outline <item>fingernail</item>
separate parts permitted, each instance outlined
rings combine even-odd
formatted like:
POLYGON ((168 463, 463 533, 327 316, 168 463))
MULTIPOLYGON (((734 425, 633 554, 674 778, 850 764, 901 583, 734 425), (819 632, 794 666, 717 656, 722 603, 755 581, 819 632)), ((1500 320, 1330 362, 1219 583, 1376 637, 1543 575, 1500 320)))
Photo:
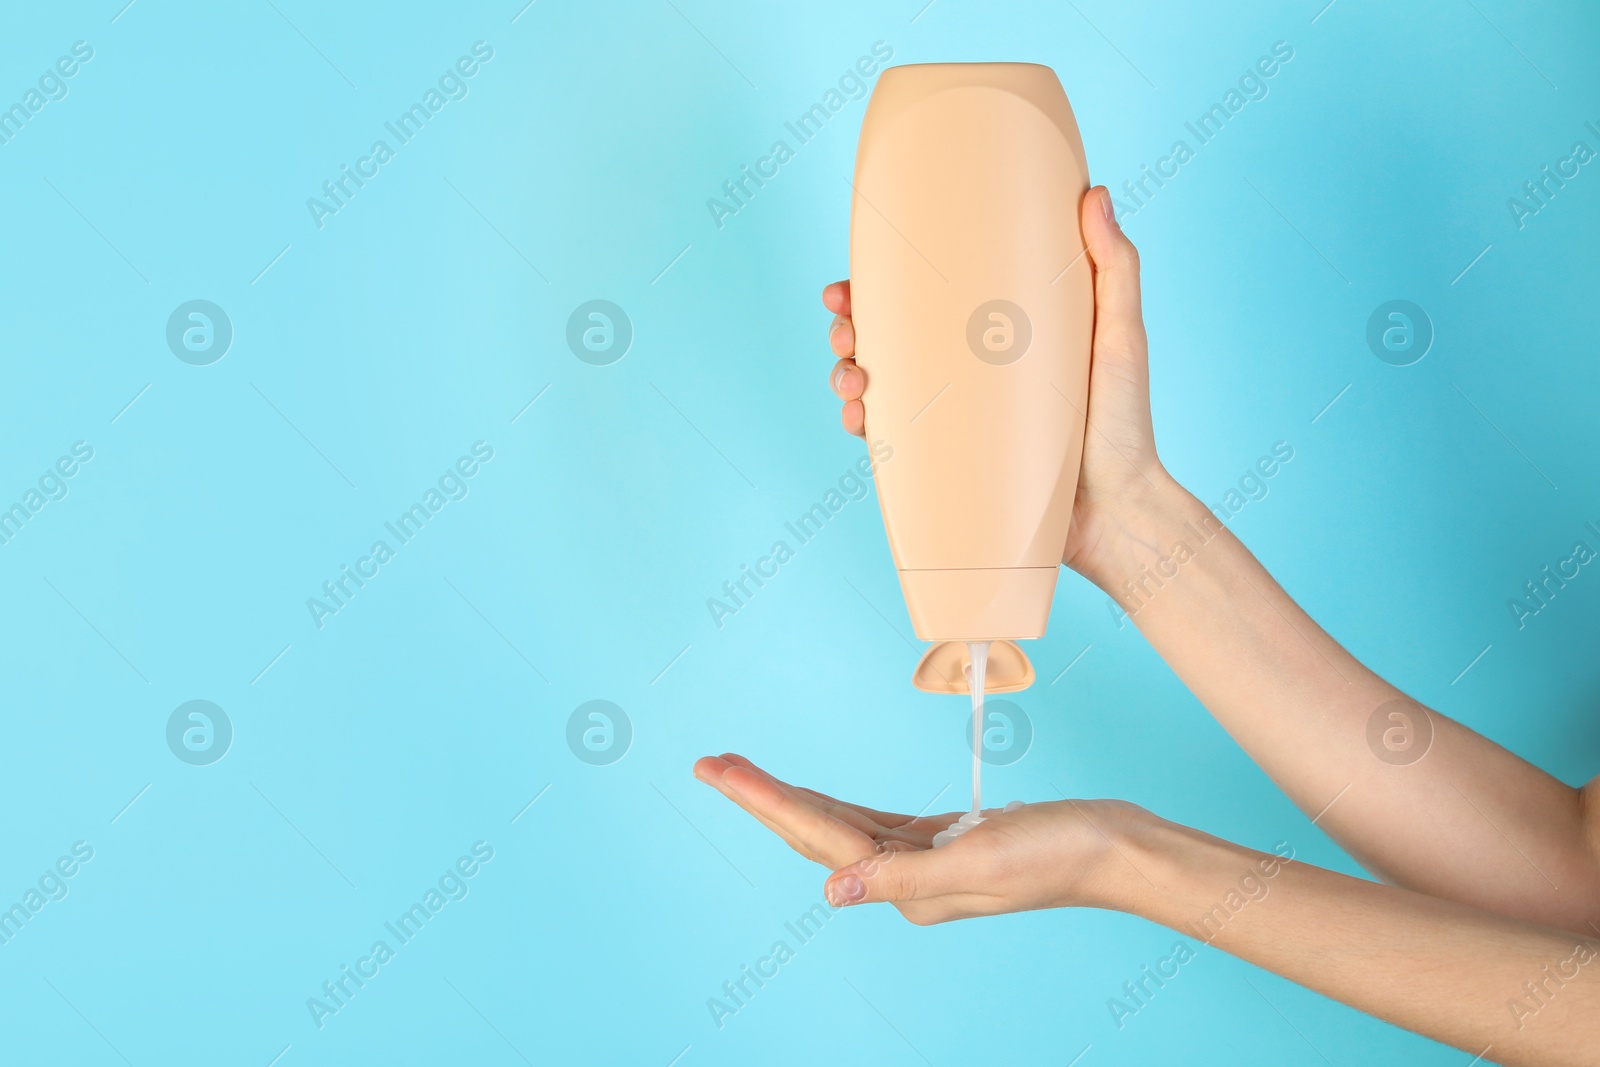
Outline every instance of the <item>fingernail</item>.
POLYGON ((856 903, 863 899, 866 894, 866 888, 862 879, 854 875, 848 875, 838 880, 830 890, 831 902, 836 906, 844 906, 856 903))
POLYGON ((848 366, 840 366, 835 372, 833 378, 832 386, 835 391, 841 391, 843 380, 848 370, 848 366))
POLYGON ((1107 221, 1115 224, 1115 220, 1109 189, 1103 193, 1102 200, 1102 207, 1104 215, 1107 221))

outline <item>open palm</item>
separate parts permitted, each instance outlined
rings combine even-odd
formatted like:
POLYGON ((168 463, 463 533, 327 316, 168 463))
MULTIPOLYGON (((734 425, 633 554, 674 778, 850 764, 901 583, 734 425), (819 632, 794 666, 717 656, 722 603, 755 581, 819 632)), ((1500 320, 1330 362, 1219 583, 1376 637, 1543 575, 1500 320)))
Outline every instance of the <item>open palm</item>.
POLYGON ((891 902, 908 920, 921 926, 971 916, 1072 905, 1104 906, 1112 867, 1107 829, 1143 814, 1136 806, 1116 801, 1067 801, 1027 805, 1010 813, 996 814, 955 841, 934 851, 931 838, 959 818, 959 812, 923 817, 879 811, 781 781, 738 755, 706 756, 695 763, 695 775, 734 801, 784 840, 799 854, 832 870, 824 891, 833 906, 876 901, 891 902))

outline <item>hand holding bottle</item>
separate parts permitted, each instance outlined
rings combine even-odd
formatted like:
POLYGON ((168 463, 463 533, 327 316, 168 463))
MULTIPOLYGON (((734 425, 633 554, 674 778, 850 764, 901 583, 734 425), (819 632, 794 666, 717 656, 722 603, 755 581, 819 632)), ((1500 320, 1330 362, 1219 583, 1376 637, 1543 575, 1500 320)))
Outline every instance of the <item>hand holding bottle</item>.
MULTIPOLYGON (((1116 223, 1109 193, 1102 185, 1085 193, 1080 212, 1095 289, 1095 328, 1092 348, 1086 437, 1075 505, 1063 562, 1093 580, 1101 572, 1099 546, 1107 530, 1120 526, 1119 509, 1169 488, 1171 480, 1157 457, 1151 419, 1146 335, 1142 317, 1138 252, 1116 223)), ((837 362, 830 376, 831 386, 844 403, 840 414, 845 431, 864 436, 866 374, 855 362, 855 335, 851 316, 849 281, 830 283, 823 291, 823 304, 836 315, 828 338, 837 362)))

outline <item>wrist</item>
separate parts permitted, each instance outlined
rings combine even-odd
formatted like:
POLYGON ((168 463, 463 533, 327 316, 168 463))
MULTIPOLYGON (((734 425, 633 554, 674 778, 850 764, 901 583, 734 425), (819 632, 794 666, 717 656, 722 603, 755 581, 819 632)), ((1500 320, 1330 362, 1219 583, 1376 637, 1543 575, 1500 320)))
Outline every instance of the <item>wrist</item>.
POLYGON ((1088 868, 1090 876, 1074 888, 1075 899, 1060 903, 1144 915, 1148 910, 1152 893, 1161 893, 1173 885, 1172 859, 1179 851, 1185 834, 1193 833, 1134 804, 1120 801, 1101 800, 1073 802, 1085 816, 1084 808, 1092 809, 1091 827, 1098 850, 1088 868))
POLYGON ((1294 860, 1294 849, 1285 842, 1277 843, 1271 852, 1260 852, 1154 816, 1131 825, 1130 832, 1117 844, 1128 869, 1115 908, 1209 942, 1248 905, 1266 899, 1281 874, 1294 860))
POLYGON ((1162 467, 1158 466, 1119 488, 1109 499, 1095 501, 1091 511, 1095 528, 1092 549, 1068 561, 1069 566, 1116 599, 1123 584, 1142 567, 1156 563, 1175 533, 1182 530, 1185 522, 1196 521, 1196 510, 1206 509, 1162 467))

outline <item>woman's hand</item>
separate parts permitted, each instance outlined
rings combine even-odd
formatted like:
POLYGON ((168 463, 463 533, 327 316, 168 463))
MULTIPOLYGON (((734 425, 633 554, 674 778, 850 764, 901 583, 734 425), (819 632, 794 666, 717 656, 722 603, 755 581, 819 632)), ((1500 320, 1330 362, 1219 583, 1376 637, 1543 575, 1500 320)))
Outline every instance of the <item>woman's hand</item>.
MULTIPOLYGON (((1093 269, 1096 315, 1093 343, 1085 448, 1064 563, 1095 581, 1100 572, 1102 538, 1123 524, 1114 510, 1131 499, 1170 489, 1172 483, 1157 457, 1151 420, 1146 333, 1142 319, 1138 253, 1115 221, 1108 190, 1098 186, 1086 193, 1080 209, 1089 262, 1070 269, 1093 269)), ((828 336, 833 353, 839 358, 830 376, 831 387, 844 402, 840 419, 848 433, 864 436, 866 374, 855 362, 855 339, 849 281, 829 284, 823 291, 823 304, 836 315, 828 336)))
POLYGON ((872 902, 891 902, 911 923, 926 925, 967 917, 1064 906, 1116 907, 1127 875, 1133 873, 1111 845, 1133 824, 1151 817, 1134 805, 1113 801, 1067 801, 1027 805, 1012 812, 994 815, 956 840, 933 851, 931 838, 956 820, 959 812, 921 818, 872 810, 782 782, 735 754, 700 759, 693 768, 698 779, 714 787, 784 839, 796 852, 833 870, 825 885, 826 898, 835 906, 872 902))
POLYGON ((1128 803, 1074 800, 1032 805, 994 816, 938 850, 930 849, 932 835, 955 819, 953 814, 922 818, 879 812, 787 785, 735 755, 699 759, 694 772, 784 838, 796 851, 833 869, 824 889, 832 906, 887 900, 914 924, 926 925, 964 917, 1063 906, 1094 906, 1137 914, 1400 1026, 1506 1064, 1592 1067, 1600 1040, 1600 983, 1585 972, 1600 965, 1600 942, 1295 862, 1290 855, 1261 853, 1161 820, 1128 803))

